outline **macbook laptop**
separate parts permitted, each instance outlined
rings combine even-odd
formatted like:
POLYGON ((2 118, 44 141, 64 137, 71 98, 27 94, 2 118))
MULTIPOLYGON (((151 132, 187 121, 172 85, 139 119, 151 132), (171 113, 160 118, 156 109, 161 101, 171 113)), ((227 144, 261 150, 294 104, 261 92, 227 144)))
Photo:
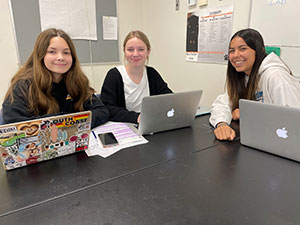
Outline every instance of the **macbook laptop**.
POLYGON ((202 94, 202 90, 195 91, 191 91, 172 94, 167 94, 144 97, 142 102, 141 109, 141 116, 138 131, 141 135, 170 130, 173 129, 191 126, 195 118, 196 113, 200 100, 202 94))
POLYGON ((42 118, 34 120, 20 122, 2 125, 0 127, 0 147, 1 159, 5 170, 8 170, 24 166, 46 160, 70 154, 79 151, 88 149, 89 140, 89 136, 91 128, 91 112, 89 111, 82 112, 42 118))
POLYGON ((239 104, 240 112, 240 138, 241 144, 246 145, 261 150, 295 160, 300 162, 300 109, 270 104, 247 100, 240 100, 239 104))

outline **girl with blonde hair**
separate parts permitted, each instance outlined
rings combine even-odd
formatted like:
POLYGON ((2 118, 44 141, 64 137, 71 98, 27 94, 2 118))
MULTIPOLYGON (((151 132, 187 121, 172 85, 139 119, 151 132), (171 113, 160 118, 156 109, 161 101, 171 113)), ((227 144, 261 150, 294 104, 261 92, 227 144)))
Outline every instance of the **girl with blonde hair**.
POLYGON ((103 102, 108 108, 111 115, 111 120, 114 121, 139 123, 142 99, 146 96, 173 93, 157 71, 152 67, 145 65, 148 61, 151 48, 150 43, 146 35, 140 31, 131 31, 126 37, 123 44, 123 49, 126 62, 126 65, 118 66, 109 70, 104 81, 101 92, 101 98, 103 102))

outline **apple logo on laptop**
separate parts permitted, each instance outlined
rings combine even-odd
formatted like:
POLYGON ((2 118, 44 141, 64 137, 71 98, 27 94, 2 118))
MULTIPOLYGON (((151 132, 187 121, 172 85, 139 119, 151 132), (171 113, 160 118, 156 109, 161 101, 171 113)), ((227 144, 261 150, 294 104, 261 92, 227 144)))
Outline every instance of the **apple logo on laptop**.
POLYGON ((280 128, 276 130, 276 133, 278 137, 286 139, 288 136, 287 134, 288 132, 285 127, 283 128, 280 129, 280 128))
POLYGON ((173 107, 172 109, 167 112, 167 117, 173 117, 175 115, 175 111, 173 107))

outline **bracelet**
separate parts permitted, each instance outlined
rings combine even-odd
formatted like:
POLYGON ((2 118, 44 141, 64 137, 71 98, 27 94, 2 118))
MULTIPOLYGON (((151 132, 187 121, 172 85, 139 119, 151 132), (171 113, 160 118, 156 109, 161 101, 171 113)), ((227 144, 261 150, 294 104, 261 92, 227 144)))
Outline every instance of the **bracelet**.
POLYGON ((214 127, 217 128, 220 126, 227 125, 228 126, 227 122, 220 122, 214 127))

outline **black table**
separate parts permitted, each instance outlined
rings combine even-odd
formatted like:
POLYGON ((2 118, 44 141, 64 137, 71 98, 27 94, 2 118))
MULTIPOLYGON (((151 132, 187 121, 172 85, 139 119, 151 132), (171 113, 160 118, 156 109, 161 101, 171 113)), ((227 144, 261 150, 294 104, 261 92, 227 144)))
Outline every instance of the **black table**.
POLYGON ((147 138, 151 142, 147 144, 125 149, 105 159, 98 157, 88 157, 83 153, 76 154, 7 172, 1 171, 1 185, 0 224, 103 224, 107 225, 120 224, 165 224, 169 225, 192 224, 300 224, 300 216, 298 210, 300 206, 300 197, 298 193, 300 189, 300 167, 298 163, 249 148, 240 145, 238 137, 234 142, 222 142, 216 141, 212 132, 208 125, 208 115, 197 119, 192 128, 188 128, 156 134, 147 138))

